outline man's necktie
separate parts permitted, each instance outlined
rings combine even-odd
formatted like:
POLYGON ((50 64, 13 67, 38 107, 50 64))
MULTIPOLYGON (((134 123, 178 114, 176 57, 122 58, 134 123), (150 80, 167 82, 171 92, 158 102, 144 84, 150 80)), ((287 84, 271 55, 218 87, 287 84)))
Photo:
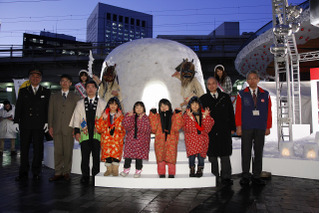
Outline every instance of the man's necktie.
POLYGON ((66 93, 62 93, 64 94, 62 95, 64 99, 65 101, 67 97, 66 98, 66 93))
POLYGON ((255 108, 256 108, 257 102, 257 97, 255 91, 256 90, 254 90, 252 95, 254 103, 255 108))
POLYGON ((216 101, 216 96, 217 95, 213 94, 213 97, 216 101))
POLYGON ((37 90, 37 88, 34 88, 34 93, 36 96, 37 90))

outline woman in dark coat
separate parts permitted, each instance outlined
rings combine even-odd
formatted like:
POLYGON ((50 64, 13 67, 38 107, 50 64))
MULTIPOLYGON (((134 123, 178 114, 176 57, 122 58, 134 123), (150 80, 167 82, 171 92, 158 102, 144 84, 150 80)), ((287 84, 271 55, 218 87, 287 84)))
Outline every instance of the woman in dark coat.
POLYGON ((219 176, 218 157, 220 158, 221 164, 221 174, 222 183, 230 186, 233 182, 231 179, 231 171, 230 156, 232 153, 232 140, 231 136, 236 130, 234 114, 233 106, 229 95, 221 91, 218 87, 217 80, 212 77, 207 80, 207 84, 208 92, 200 97, 201 102, 204 108, 209 107, 211 117, 215 120, 215 124, 211 130, 209 134, 209 146, 207 154, 211 163, 212 173, 216 176, 218 181, 219 176))

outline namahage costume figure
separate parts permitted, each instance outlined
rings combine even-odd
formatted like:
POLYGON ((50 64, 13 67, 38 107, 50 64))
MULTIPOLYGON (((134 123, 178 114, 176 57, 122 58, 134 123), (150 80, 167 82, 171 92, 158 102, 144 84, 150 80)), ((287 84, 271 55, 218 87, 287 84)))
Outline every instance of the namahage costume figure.
POLYGON ((171 76, 178 78, 181 82, 181 94, 183 98, 184 101, 179 105, 183 108, 185 108, 191 98, 191 97, 195 96, 199 97, 203 95, 204 91, 201 85, 195 76, 195 67, 193 63, 193 59, 190 63, 187 58, 182 60, 184 61, 175 68, 176 72, 171 76))
POLYGON ((122 101, 120 88, 117 76, 116 69, 116 64, 115 64, 112 66, 108 66, 108 65, 105 61, 106 66, 103 71, 102 74, 101 80, 96 76, 94 75, 93 77, 99 86, 99 92, 98 90, 99 97, 103 99, 107 102, 108 102, 110 98, 115 97, 117 97, 121 103, 121 101, 122 101))

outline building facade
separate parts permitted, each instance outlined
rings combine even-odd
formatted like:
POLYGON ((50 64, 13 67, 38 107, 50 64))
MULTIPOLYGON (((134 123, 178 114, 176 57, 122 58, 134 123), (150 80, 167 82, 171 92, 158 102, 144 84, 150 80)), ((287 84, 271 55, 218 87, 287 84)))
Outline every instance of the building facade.
POLYGON ((84 56, 89 55, 89 47, 92 45, 89 43, 76 41, 75 37, 63 34, 59 34, 42 31, 41 30, 40 35, 24 33, 23 36, 23 57, 38 56, 65 56, 69 55, 76 56, 84 56))
POLYGON ((152 38, 153 27, 153 16, 151 15, 126 9, 105 4, 99 2, 92 12, 87 21, 87 42, 90 42, 94 45, 101 46, 100 52, 98 48, 97 53, 107 54, 113 49, 117 46, 123 43, 137 39, 146 38, 152 38))

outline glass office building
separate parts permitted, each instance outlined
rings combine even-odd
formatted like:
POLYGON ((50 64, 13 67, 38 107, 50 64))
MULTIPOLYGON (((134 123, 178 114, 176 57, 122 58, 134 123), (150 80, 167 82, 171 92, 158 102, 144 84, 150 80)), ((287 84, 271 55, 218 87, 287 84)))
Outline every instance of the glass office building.
POLYGON ((152 24, 153 19, 152 15, 147 14, 130 10, 109 5, 101 3, 99 2, 89 17, 87 21, 87 42, 90 42, 94 45, 101 46, 101 49, 96 51, 105 54, 108 53, 117 46, 123 43, 137 39, 146 38, 152 38, 152 24))

